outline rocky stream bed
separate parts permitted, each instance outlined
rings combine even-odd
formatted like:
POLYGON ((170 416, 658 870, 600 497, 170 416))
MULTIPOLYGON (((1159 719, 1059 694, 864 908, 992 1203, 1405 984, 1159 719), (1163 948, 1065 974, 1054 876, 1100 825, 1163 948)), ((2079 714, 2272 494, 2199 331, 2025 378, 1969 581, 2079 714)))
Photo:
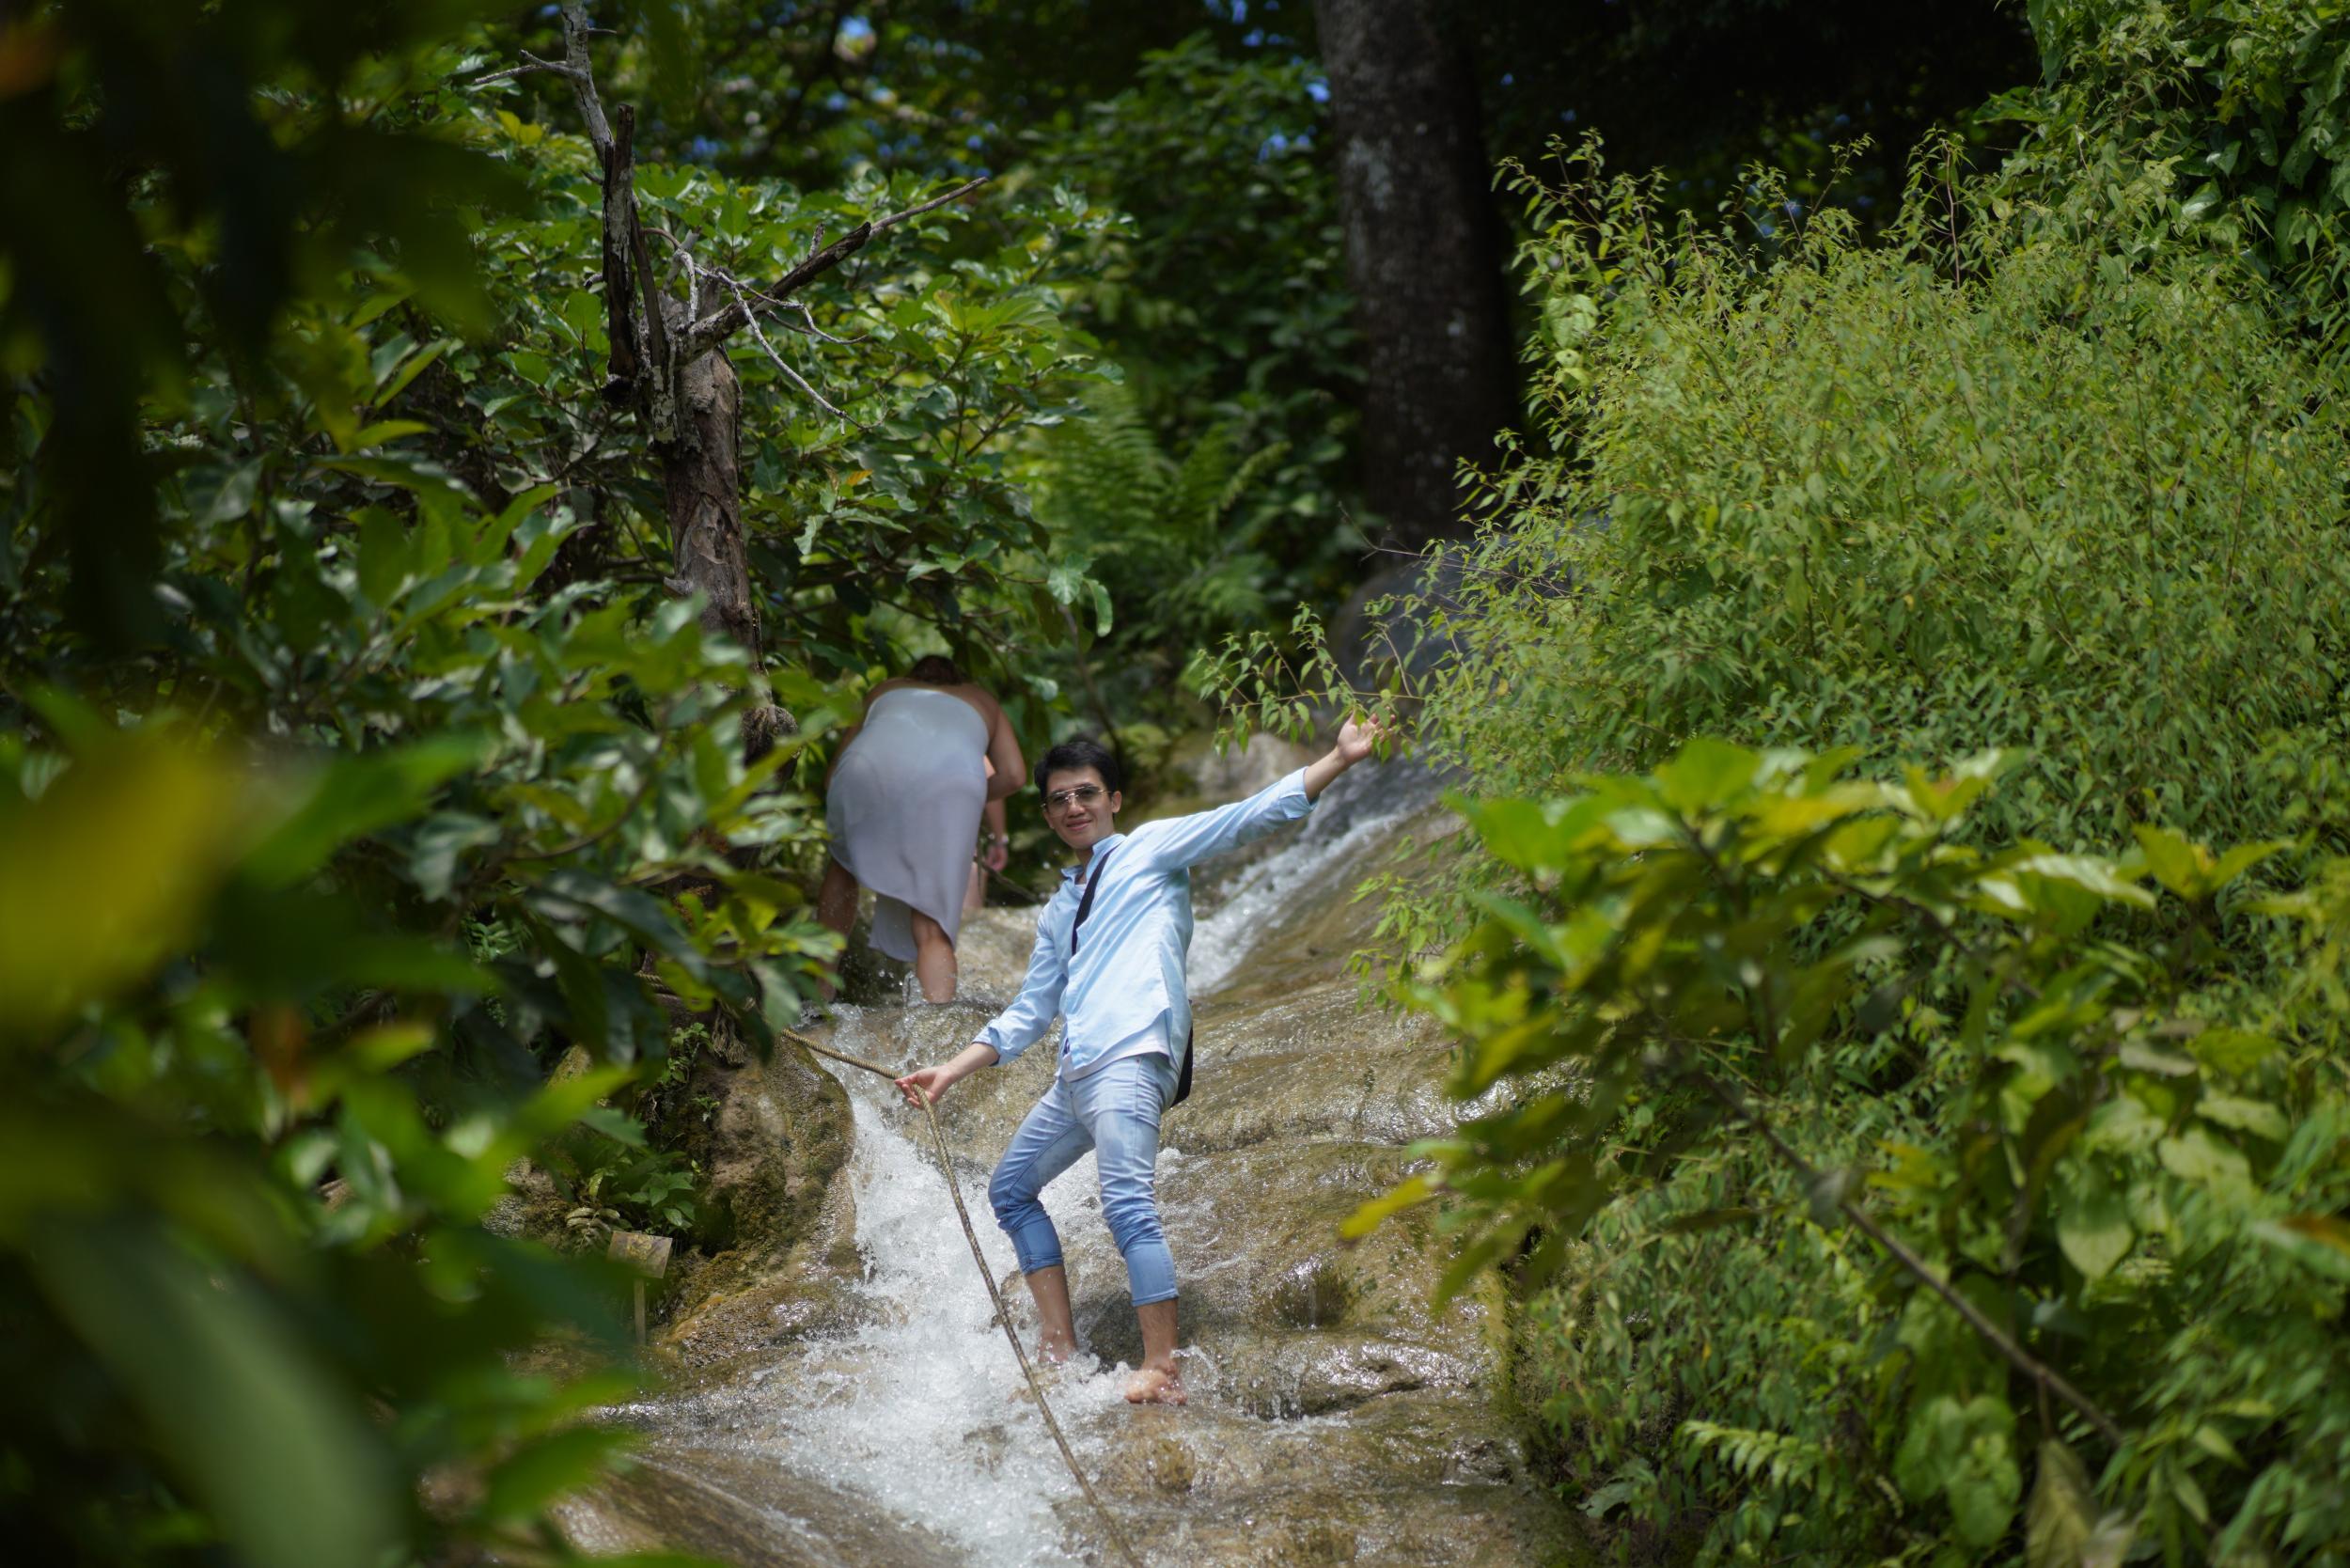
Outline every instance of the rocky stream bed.
MULTIPOLYGON (((1508 1406, 1502 1303, 1493 1283, 1436 1312, 1428 1305, 1445 1247, 1426 1223, 1393 1222, 1354 1247, 1340 1245, 1339 1222, 1406 1170, 1406 1145, 1447 1127, 1442 1046, 1427 1029, 1364 1006, 1341 961, 1367 938, 1371 907, 1349 900, 1371 857, 1403 833, 1443 830, 1427 791, 1367 768, 1340 782, 1309 821, 1222 883, 1192 952, 1199 1051, 1194 1097, 1166 1119, 1159 1193, 1180 1275, 1187 1408, 1130 1408, 1116 1369, 1139 1352, 1122 1266, 1101 1220, 1089 1156, 1046 1194, 1067 1246, 1082 1354, 1048 1388, 1081 1462, 1149 1564, 1546 1564, 1561 1560, 1568 1533, 1558 1504, 1525 1471, 1508 1406)), ((671 1371, 663 1393, 611 1414, 646 1434, 634 1471, 565 1505, 565 1527, 588 1550, 685 1548, 738 1563, 879 1568, 1116 1561, 1035 1413, 979 1282, 920 1123, 880 1080, 791 1050, 769 1061, 710 1062, 720 1110, 703 1155, 735 1245, 679 1280, 656 1341, 671 1371)), ((891 1066, 944 1059, 1017 987, 1033 932, 1033 911, 1008 907, 974 917, 962 940, 964 998, 953 1006, 844 1006, 823 1031, 838 1049, 891 1066)), ((965 1196, 1024 1333, 1033 1334, 1010 1248, 984 1208, 988 1169, 1054 1068, 1042 1044, 1008 1068, 966 1080, 939 1107, 965 1196)))

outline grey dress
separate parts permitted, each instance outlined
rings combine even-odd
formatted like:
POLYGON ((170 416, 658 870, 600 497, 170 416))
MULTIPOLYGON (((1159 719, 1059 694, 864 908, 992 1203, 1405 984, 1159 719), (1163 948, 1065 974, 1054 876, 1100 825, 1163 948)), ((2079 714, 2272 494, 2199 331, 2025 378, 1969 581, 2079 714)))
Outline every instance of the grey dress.
POLYGON ((939 923, 950 943, 956 938, 986 792, 987 722, 974 706, 942 689, 913 686, 891 689, 873 700, 861 728, 842 754, 827 792, 830 855, 878 897, 870 938, 877 949, 903 962, 915 958, 909 910, 918 910, 939 923))

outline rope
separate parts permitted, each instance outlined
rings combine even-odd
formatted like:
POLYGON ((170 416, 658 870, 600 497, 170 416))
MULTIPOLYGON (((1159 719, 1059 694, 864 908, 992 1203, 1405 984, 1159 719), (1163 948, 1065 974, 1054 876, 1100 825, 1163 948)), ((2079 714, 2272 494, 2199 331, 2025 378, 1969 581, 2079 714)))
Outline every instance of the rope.
MULTIPOLYGON (((924 1094, 923 1107, 964 1234, 1000 1323, 1046 1425, 1073 1479, 1099 1517, 1105 1532, 1130 1568, 1141 1568, 1141 1563, 1083 1471, 1046 1399, 1042 1384, 1019 1338, 984 1255, 961 1193, 950 1153, 932 1101, 924 1094)), ((789 1028, 778 1028, 776 1033, 811 1052, 894 1082, 900 1074, 824 1046, 789 1028)))

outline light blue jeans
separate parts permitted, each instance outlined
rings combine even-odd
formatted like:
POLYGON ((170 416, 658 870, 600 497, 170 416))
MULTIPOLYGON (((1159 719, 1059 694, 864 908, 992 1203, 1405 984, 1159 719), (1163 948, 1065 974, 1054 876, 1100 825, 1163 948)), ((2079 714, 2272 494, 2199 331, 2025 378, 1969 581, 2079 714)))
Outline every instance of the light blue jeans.
POLYGON ((1172 1299, 1178 1294, 1171 1254, 1165 1240, 1155 1199, 1155 1164, 1161 1114, 1174 1093, 1178 1073, 1168 1056, 1155 1053, 1119 1059, 1073 1083, 1059 1077, 1019 1126, 991 1180, 988 1195, 998 1223, 1011 1239, 1024 1274, 1063 1264, 1058 1232, 1038 1199, 1042 1189, 1090 1148, 1096 1152, 1104 1215, 1128 1268, 1131 1299, 1137 1306, 1172 1299))

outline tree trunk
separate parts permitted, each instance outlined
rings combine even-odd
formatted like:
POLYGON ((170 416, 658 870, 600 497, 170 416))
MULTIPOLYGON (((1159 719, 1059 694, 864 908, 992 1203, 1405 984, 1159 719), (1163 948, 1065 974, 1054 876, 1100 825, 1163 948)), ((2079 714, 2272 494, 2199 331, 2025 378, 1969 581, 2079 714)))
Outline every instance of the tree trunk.
MULTIPOLYGON (((744 648, 754 671, 762 666, 761 624, 749 570, 741 509, 740 443, 741 400, 739 380, 724 349, 711 349, 679 369, 676 391, 676 438, 654 443, 662 470, 675 574, 666 581, 671 592, 702 599, 701 624, 707 632, 723 634, 744 648)), ((754 762, 768 753, 780 737, 796 732, 796 721, 788 711, 763 700, 745 710, 740 722, 744 759, 754 762)), ((672 341, 679 336, 682 312, 670 325, 672 341)))
POLYGON ((739 378, 723 350, 713 350, 682 367, 679 373, 677 439, 658 443, 675 572, 669 585, 680 595, 697 594, 705 601, 700 619, 706 630, 726 635, 744 647, 756 668, 762 650, 760 619, 752 589, 741 513, 739 458, 741 402, 739 378))
POLYGON ((1514 418, 1516 376, 1504 306, 1504 271, 1475 85, 1462 28, 1446 26, 1442 0, 1316 0, 1316 17, 1332 99, 1341 216, 1367 376, 1362 439, 1367 500, 1386 523, 1386 541, 1407 550, 1459 530, 1455 466, 1460 460, 1490 458, 1495 433, 1514 418))

